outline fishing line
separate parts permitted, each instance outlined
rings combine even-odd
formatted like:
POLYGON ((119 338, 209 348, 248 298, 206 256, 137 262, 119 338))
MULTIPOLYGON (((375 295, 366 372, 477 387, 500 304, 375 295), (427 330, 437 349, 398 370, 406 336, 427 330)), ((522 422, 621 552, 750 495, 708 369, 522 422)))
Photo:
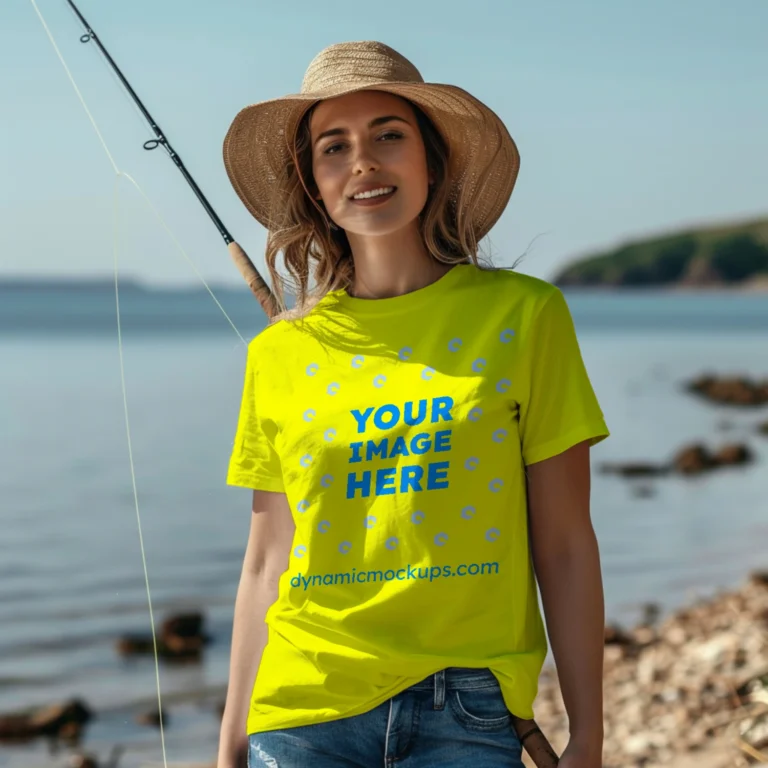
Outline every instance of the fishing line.
POLYGON ((30 0, 47 36, 65 71, 107 156, 115 174, 113 202, 113 264, 117 333, 121 388, 131 481, 149 614, 153 646, 154 666, 163 767, 168 768, 162 710, 162 701, 157 640, 148 568, 138 496, 130 423, 124 361, 119 286, 119 183, 121 178, 125 178, 136 188, 168 234, 177 248, 198 277, 242 343, 247 346, 246 341, 220 303, 184 248, 143 189, 130 175, 119 168, 45 20, 35 0, 30 0))

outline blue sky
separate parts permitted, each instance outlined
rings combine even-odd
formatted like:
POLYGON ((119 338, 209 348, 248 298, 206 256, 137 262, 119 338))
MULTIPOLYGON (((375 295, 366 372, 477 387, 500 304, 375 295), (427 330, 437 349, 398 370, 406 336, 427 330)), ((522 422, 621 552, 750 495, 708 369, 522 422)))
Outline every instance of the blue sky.
MULTIPOLYGON (((491 252, 497 264, 510 264, 538 238, 519 269, 547 280, 568 259, 630 239, 687 225, 768 215, 768 44, 768 2, 747 0, 728 5, 712 0, 594 0, 590 2, 444 1, 390 0, 386 3, 280 2, 149 0, 79 0, 79 7, 154 116, 228 228, 261 268, 265 232, 248 214, 230 186, 221 159, 221 142, 234 115, 244 105, 298 90, 306 65, 325 45, 344 40, 379 39, 411 58, 427 80, 459 84, 483 100, 503 118, 522 151, 521 173, 509 207, 492 232, 491 252)), ((29 1, 5 0, 0 22, 0 274, 69 275, 111 274, 114 173, 29 1)), ((77 42, 82 30, 65 0, 36 0, 120 166, 142 185, 204 276, 216 282, 240 282, 218 234, 165 152, 145 152, 140 145, 152 136, 92 45, 77 42)), ((155 284, 190 283, 197 279, 134 189, 121 183, 121 270, 155 284)))

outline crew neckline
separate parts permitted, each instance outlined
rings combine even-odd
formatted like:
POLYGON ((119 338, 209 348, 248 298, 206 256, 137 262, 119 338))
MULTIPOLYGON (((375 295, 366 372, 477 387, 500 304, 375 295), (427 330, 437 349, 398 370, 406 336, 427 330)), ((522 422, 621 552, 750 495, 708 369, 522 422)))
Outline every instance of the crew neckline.
POLYGON ((386 314, 392 312, 402 312, 415 309, 426 301, 448 288, 461 279, 462 273, 466 276, 467 268, 473 268, 473 264, 460 263, 454 266, 447 272, 431 283, 423 287, 407 293, 391 297, 370 299, 350 296, 344 288, 331 291, 326 295, 334 298, 338 305, 356 314, 386 314))

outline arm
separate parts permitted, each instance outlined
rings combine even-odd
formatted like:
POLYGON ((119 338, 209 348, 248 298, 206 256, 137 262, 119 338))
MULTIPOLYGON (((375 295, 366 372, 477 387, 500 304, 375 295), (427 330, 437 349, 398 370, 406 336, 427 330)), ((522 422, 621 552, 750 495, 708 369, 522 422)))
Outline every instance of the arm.
POLYGON ((217 766, 221 768, 233 768, 244 764, 247 747, 246 723, 252 690, 263 651, 267 641, 267 627, 264 621, 266 612, 276 599, 279 579, 288 567, 289 553, 294 533, 294 524, 285 493, 254 491, 250 531, 235 603, 230 664, 229 681, 221 727, 217 766))
POLYGON ((602 688, 604 636, 604 603, 598 546, 590 518, 590 482, 589 443, 583 442, 553 457, 528 466, 528 498, 531 544, 534 566, 541 593, 547 628, 570 726, 569 752, 578 760, 567 765, 602 766, 603 716, 602 688))

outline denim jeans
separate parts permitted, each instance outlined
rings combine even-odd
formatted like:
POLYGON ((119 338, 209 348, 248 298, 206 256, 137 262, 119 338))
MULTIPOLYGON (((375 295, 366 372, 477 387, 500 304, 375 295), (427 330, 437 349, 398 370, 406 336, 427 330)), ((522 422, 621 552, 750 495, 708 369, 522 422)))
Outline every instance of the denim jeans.
POLYGON ((248 768, 371 768, 396 765, 400 768, 487 768, 491 767, 522 768, 521 745, 502 697, 498 682, 489 669, 448 668, 426 678, 368 712, 334 721, 251 734, 249 738, 248 768))

